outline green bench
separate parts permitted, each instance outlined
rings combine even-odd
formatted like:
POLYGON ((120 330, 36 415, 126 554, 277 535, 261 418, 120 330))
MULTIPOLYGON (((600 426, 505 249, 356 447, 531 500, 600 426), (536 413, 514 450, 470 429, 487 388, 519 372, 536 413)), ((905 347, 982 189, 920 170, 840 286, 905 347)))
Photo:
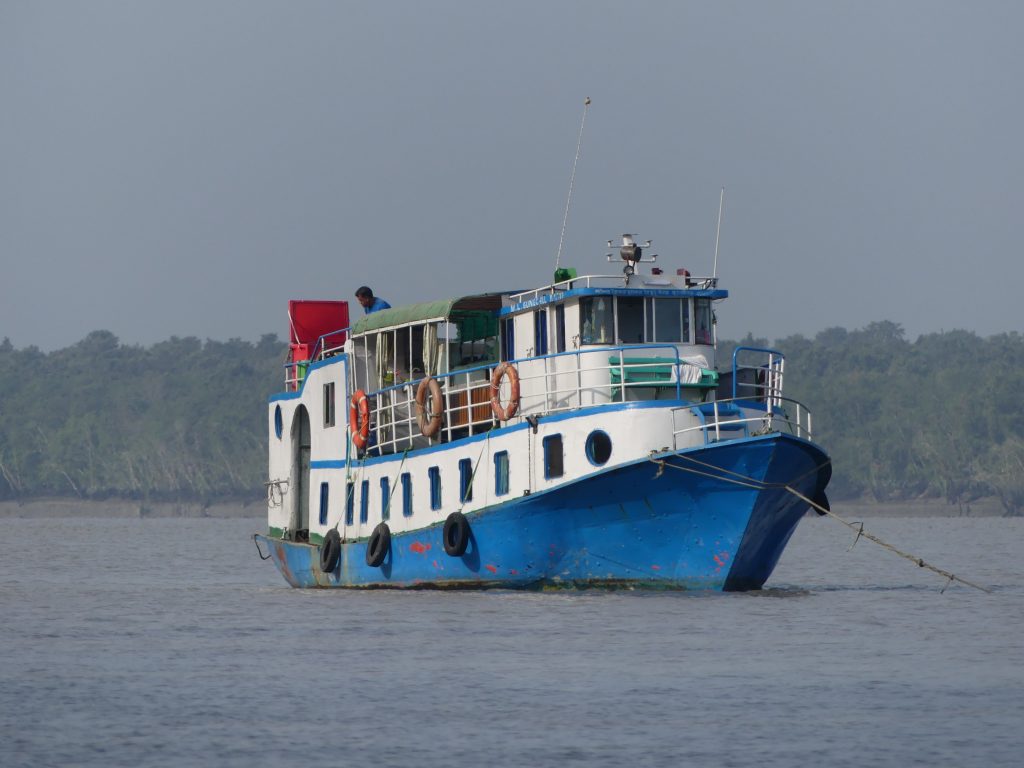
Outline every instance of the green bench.
MULTIPOLYGON (((621 359, 617 356, 609 356, 610 371, 611 395, 613 401, 619 397, 619 388, 625 379, 625 385, 629 387, 642 387, 675 388, 677 384, 673 376, 673 370, 678 362, 673 358, 655 357, 626 357, 621 359)), ((719 376, 717 371, 702 368, 700 380, 691 383, 683 382, 678 384, 684 390, 698 390, 703 398, 709 390, 717 387, 719 376)))

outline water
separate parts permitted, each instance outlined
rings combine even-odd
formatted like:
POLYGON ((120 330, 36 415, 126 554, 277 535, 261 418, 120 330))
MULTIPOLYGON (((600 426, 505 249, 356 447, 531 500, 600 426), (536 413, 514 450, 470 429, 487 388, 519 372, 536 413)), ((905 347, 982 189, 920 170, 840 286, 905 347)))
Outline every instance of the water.
POLYGON ((290 590, 247 536, 261 524, 253 520, 4 520, 0 566, 0 766, 268 766, 370 764, 384 766, 516 765, 903 766, 1018 766, 1024 746, 1024 573, 1024 519, 868 519, 868 529, 945 568, 994 588, 991 596, 955 585, 941 595, 942 580, 863 540, 849 553, 850 532, 826 518, 803 521, 767 590, 761 594, 327 592, 290 590))

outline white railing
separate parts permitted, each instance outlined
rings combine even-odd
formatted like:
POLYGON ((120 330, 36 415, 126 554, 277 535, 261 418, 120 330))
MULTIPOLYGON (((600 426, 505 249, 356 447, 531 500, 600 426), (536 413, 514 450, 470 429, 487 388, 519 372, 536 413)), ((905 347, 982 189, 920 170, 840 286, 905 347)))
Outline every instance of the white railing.
POLYGON ((679 438, 694 433, 702 433, 704 444, 743 437, 757 436, 777 432, 785 432, 809 440, 813 439, 811 412, 799 401, 779 396, 767 399, 763 410, 753 405, 749 398, 730 399, 672 409, 674 449, 678 449, 692 445, 692 441, 679 438), (686 426, 679 426, 682 421, 686 426))
MULTIPOLYGON (((517 304, 532 301, 544 296, 575 289, 598 288, 619 288, 623 287, 624 275, 586 275, 572 278, 537 289, 510 295, 512 302, 517 304)), ((631 277, 631 286, 639 288, 673 288, 681 290, 711 289, 717 287, 717 277, 701 277, 689 276, 685 278, 685 286, 678 285, 673 280, 674 276, 638 274, 631 277), (654 279, 658 282, 649 284, 644 282, 654 279)))
MULTIPOLYGON (((581 350, 513 361, 520 379, 520 409, 509 423, 519 423, 528 416, 543 415, 618 402, 659 399, 703 401, 717 385, 716 375, 679 357, 674 345, 642 345, 581 350)), ((415 395, 421 379, 401 383, 369 393, 371 430, 370 450, 377 453, 392 453, 436 444, 487 431, 497 423, 491 408, 491 378, 497 362, 436 376, 444 402, 442 428, 430 439, 421 434, 416 416, 415 395)), ((499 401, 506 405, 511 395, 507 376, 499 386, 499 401)))

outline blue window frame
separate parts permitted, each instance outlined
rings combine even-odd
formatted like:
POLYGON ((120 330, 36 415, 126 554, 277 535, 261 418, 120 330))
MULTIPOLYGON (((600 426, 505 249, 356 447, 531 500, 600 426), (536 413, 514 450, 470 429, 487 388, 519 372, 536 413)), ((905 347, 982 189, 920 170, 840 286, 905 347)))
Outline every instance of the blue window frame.
POLYGON ((534 312, 534 354, 537 356, 546 355, 548 348, 547 317, 547 309, 543 308, 534 312))
POLYGON ((501 357, 502 361, 507 361, 515 359, 514 333, 514 319, 508 318, 502 323, 501 344, 502 342, 501 357))
POLYGON ((411 517, 413 513, 413 497, 411 473, 402 473, 401 478, 402 492, 403 496, 402 501, 402 509, 404 517, 411 517))
POLYGON ((320 485, 320 496, 319 521, 322 526, 327 524, 329 492, 329 484, 323 481, 320 485))
POLYGON ((428 469, 428 474, 430 486, 430 501, 432 510, 439 510, 442 506, 442 500, 441 481, 439 467, 433 466, 428 469))
POLYGON ((459 463, 460 483, 460 502, 472 501, 472 478, 473 474, 472 459, 461 459, 459 463))
POLYGON ((345 525, 348 526, 352 526, 354 522, 354 483, 348 482, 346 485, 346 502, 345 525))
POLYGON ((388 477, 383 477, 380 479, 381 497, 381 519, 387 522, 390 518, 389 502, 390 500, 390 485, 388 477))
POLYGON ((509 491, 509 457, 507 451, 500 451, 494 455, 495 493, 497 496, 506 495, 509 491))
POLYGON ((555 338, 556 352, 561 353, 566 351, 565 304, 560 304, 555 307, 555 338))
POLYGON ((562 434, 548 435, 542 440, 544 460, 544 475, 545 479, 552 479, 560 477, 564 474, 564 459, 562 434))
POLYGON ((364 523, 368 522, 369 496, 370 496, 369 483, 368 479, 361 482, 360 516, 360 523, 364 523))

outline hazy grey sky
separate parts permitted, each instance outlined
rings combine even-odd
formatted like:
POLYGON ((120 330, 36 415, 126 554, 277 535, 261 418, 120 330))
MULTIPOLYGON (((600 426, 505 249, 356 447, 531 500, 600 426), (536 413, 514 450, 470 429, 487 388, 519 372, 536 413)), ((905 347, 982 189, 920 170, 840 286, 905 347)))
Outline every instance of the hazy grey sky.
POLYGON ((962 327, 981 334, 1022 329, 1024 174, 1024 3, 1014 2, 289 2, 1 2, 0 7, 0 337, 49 349, 75 343, 91 330, 109 329, 126 342, 148 344, 177 334, 219 339, 285 332, 288 298, 348 298, 364 282, 395 304, 472 292, 538 286, 551 278, 583 102, 592 97, 562 262, 584 273, 608 272, 604 242, 626 231, 652 238, 663 267, 710 273, 720 186, 727 187, 719 272, 732 297, 718 309, 720 336, 785 335, 887 319, 903 324, 910 335, 962 327))

